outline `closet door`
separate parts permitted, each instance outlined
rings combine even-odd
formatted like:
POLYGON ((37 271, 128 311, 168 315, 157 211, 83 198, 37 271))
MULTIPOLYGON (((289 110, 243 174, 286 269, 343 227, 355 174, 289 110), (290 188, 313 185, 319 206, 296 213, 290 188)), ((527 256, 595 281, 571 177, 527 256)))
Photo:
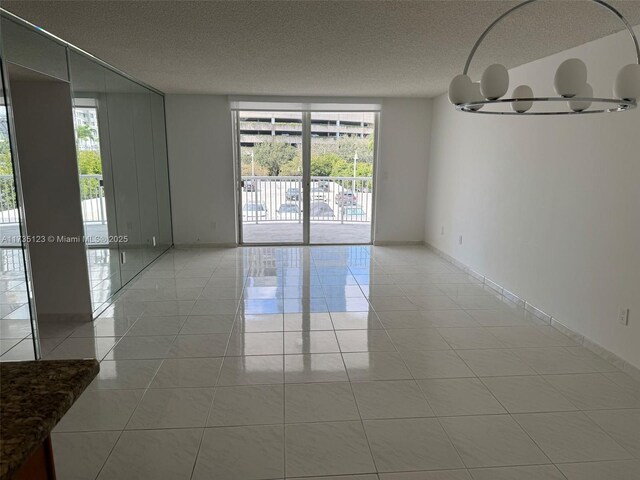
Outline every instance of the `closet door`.
POLYGON ((151 92, 138 85, 132 96, 133 126, 137 184, 140 218, 140 242, 142 266, 144 268, 158 256, 158 250, 157 246, 159 238, 157 193, 156 192, 156 168, 154 154, 154 141, 151 104, 151 92))
POLYGON ((84 56, 70 51, 69 57, 72 87, 76 140, 84 228, 87 241, 87 253, 94 311, 99 310, 111 296, 121 288, 120 264, 118 234, 110 140, 109 119, 106 90, 106 76, 111 72, 84 56))
POLYGON ((136 148, 140 142, 135 133, 136 122, 139 118, 137 100, 138 86, 127 79, 113 72, 106 72, 106 95, 108 114, 116 220, 118 235, 122 240, 118 245, 122 286, 130 281, 144 266, 144 244, 141 225, 139 184, 136 160, 136 148))
POLYGON ((157 243, 160 253, 172 245, 173 241, 172 232, 168 164, 165 124, 164 97, 158 94, 151 92, 151 110, 153 131, 154 151, 156 182, 156 190, 158 214, 158 236, 157 243))

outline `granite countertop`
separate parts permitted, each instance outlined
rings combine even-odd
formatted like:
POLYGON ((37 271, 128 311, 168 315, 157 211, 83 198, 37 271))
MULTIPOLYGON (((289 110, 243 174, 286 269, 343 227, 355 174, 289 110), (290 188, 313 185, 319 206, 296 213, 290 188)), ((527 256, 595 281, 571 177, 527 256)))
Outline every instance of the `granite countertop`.
POLYGON ((0 363, 0 480, 9 480, 49 435, 51 431, 93 379, 99 371, 99 363, 95 360, 60 360, 58 361, 36 361, 0 363))

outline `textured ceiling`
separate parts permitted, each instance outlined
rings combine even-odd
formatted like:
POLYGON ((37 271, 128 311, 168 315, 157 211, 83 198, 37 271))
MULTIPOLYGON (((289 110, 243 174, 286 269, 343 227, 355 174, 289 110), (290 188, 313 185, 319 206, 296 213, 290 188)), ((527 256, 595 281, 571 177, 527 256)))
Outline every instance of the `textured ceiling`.
MULTIPOLYGON (((369 1, 300 0, 278 1, 32 1, 2 1, 3 7, 167 93, 197 93, 299 95, 430 96, 444 92, 452 75, 460 72, 471 47, 484 28, 501 13, 517 3, 511 0, 369 1)), ((544 0, 523 8, 494 30, 478 53, 475 74, 483 66, 498 62, 513 67, 621 30, 621 24, 610 14, 595 4, 581 0, 544 0)), ((612 1, 634 25, 640 24, 640 0, 612 1)))

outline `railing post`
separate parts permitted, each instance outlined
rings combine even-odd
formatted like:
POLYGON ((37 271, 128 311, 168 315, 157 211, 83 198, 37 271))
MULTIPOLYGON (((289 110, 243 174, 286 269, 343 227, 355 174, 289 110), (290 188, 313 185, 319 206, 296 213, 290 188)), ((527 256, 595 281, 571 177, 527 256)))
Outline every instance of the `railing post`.
POLYGON ((105 200, 103 180, 102 175, 101 177, 100 175, 98 188, 99 192, 99 199, 98 197, 99 205, 101 223, 106 225, 106 215, 104 202, 105 200))

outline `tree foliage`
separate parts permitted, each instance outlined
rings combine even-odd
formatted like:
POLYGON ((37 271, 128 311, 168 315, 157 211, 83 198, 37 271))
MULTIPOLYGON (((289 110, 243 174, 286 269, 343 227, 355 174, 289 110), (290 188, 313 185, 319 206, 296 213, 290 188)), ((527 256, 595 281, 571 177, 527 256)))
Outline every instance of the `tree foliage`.
POLYGON ((0 190, 0 196, 1 194, 0 202, 4 208, 12 209, 17 207, 14 184, 12 160, 9 141, 4 139, 0 143, 0 175, 5 175, 10 176, 10 178, 2 179, 2 184, 0 190))
MULTIPOLYGON (((102 167, 100 153, 90 150, 83 150, 78 152, 78 163, 79 173, 82 175, 102 175, 102 167)), ((84 199, 97 198, 101 196, 100 183, 99 179, 95 178, 81 178, 80 184, 81 198, 84 199)))
MULTIPOLYGON (((245 163, 243 162, 241 166, 241 176, 251 176, 252 172, 251 163, 245 163)), ((267 169, 259 165, 254 165, 253 173, 256 176, 267 176, 267 169)))
MULTIPOLYGON (((349 177, 353 176, 353 162, 356 152, 358 157, 356 171, 357 176, 372 176, 373 169, 374 135, 362 138, 357 136, 341 136, 335 141, 313 143, 310 175, 315 176, 338 176, 349 177)), ((256 144, 253 148, 255 175, 282 176, 297 176, 302 175, 302 163, 299 149, 285 142, 271 140, 267 142, 256 144)), ((251 155, 246 150, 241 159, 241 165, 242 175, 251 175, 251 155)))
POLYGON ((329 152, 327 153, 317 154, 312 156, 311 161, 311 176, 330 176, 336 162, 342 161, 341 157, 334 153, 329 152))
POLYGON ((79 140, 89 140, 94 141, 96 138, 96 134, 93 128, 89 125, 83 124, 76 127, 76 135, 79 140))
POLYGON ((78 152, 78 165, 80 174, 92 174, 97 175, 102 174, 102 169, 101 158, 99 153, 91 150, 84 150, 78 152))
POLYGON ((11 154, 9 140, 2 140, 0 143, 0 175, 13 175, 12 159, 11 154))
POLYGON ((300 157, 296 155, 296 157, 285 163, 282 167, 280 173, 281 176, 302 176, 302 162, 300 157))
POLYGON ((269 176, 278 176, 283 165, 292 160, 296 155, 298 151, 297 149, 288 143, 269 141, 270 142, 261 143, 255 146, 253 150, 255 163, 265 168, 269 176))

